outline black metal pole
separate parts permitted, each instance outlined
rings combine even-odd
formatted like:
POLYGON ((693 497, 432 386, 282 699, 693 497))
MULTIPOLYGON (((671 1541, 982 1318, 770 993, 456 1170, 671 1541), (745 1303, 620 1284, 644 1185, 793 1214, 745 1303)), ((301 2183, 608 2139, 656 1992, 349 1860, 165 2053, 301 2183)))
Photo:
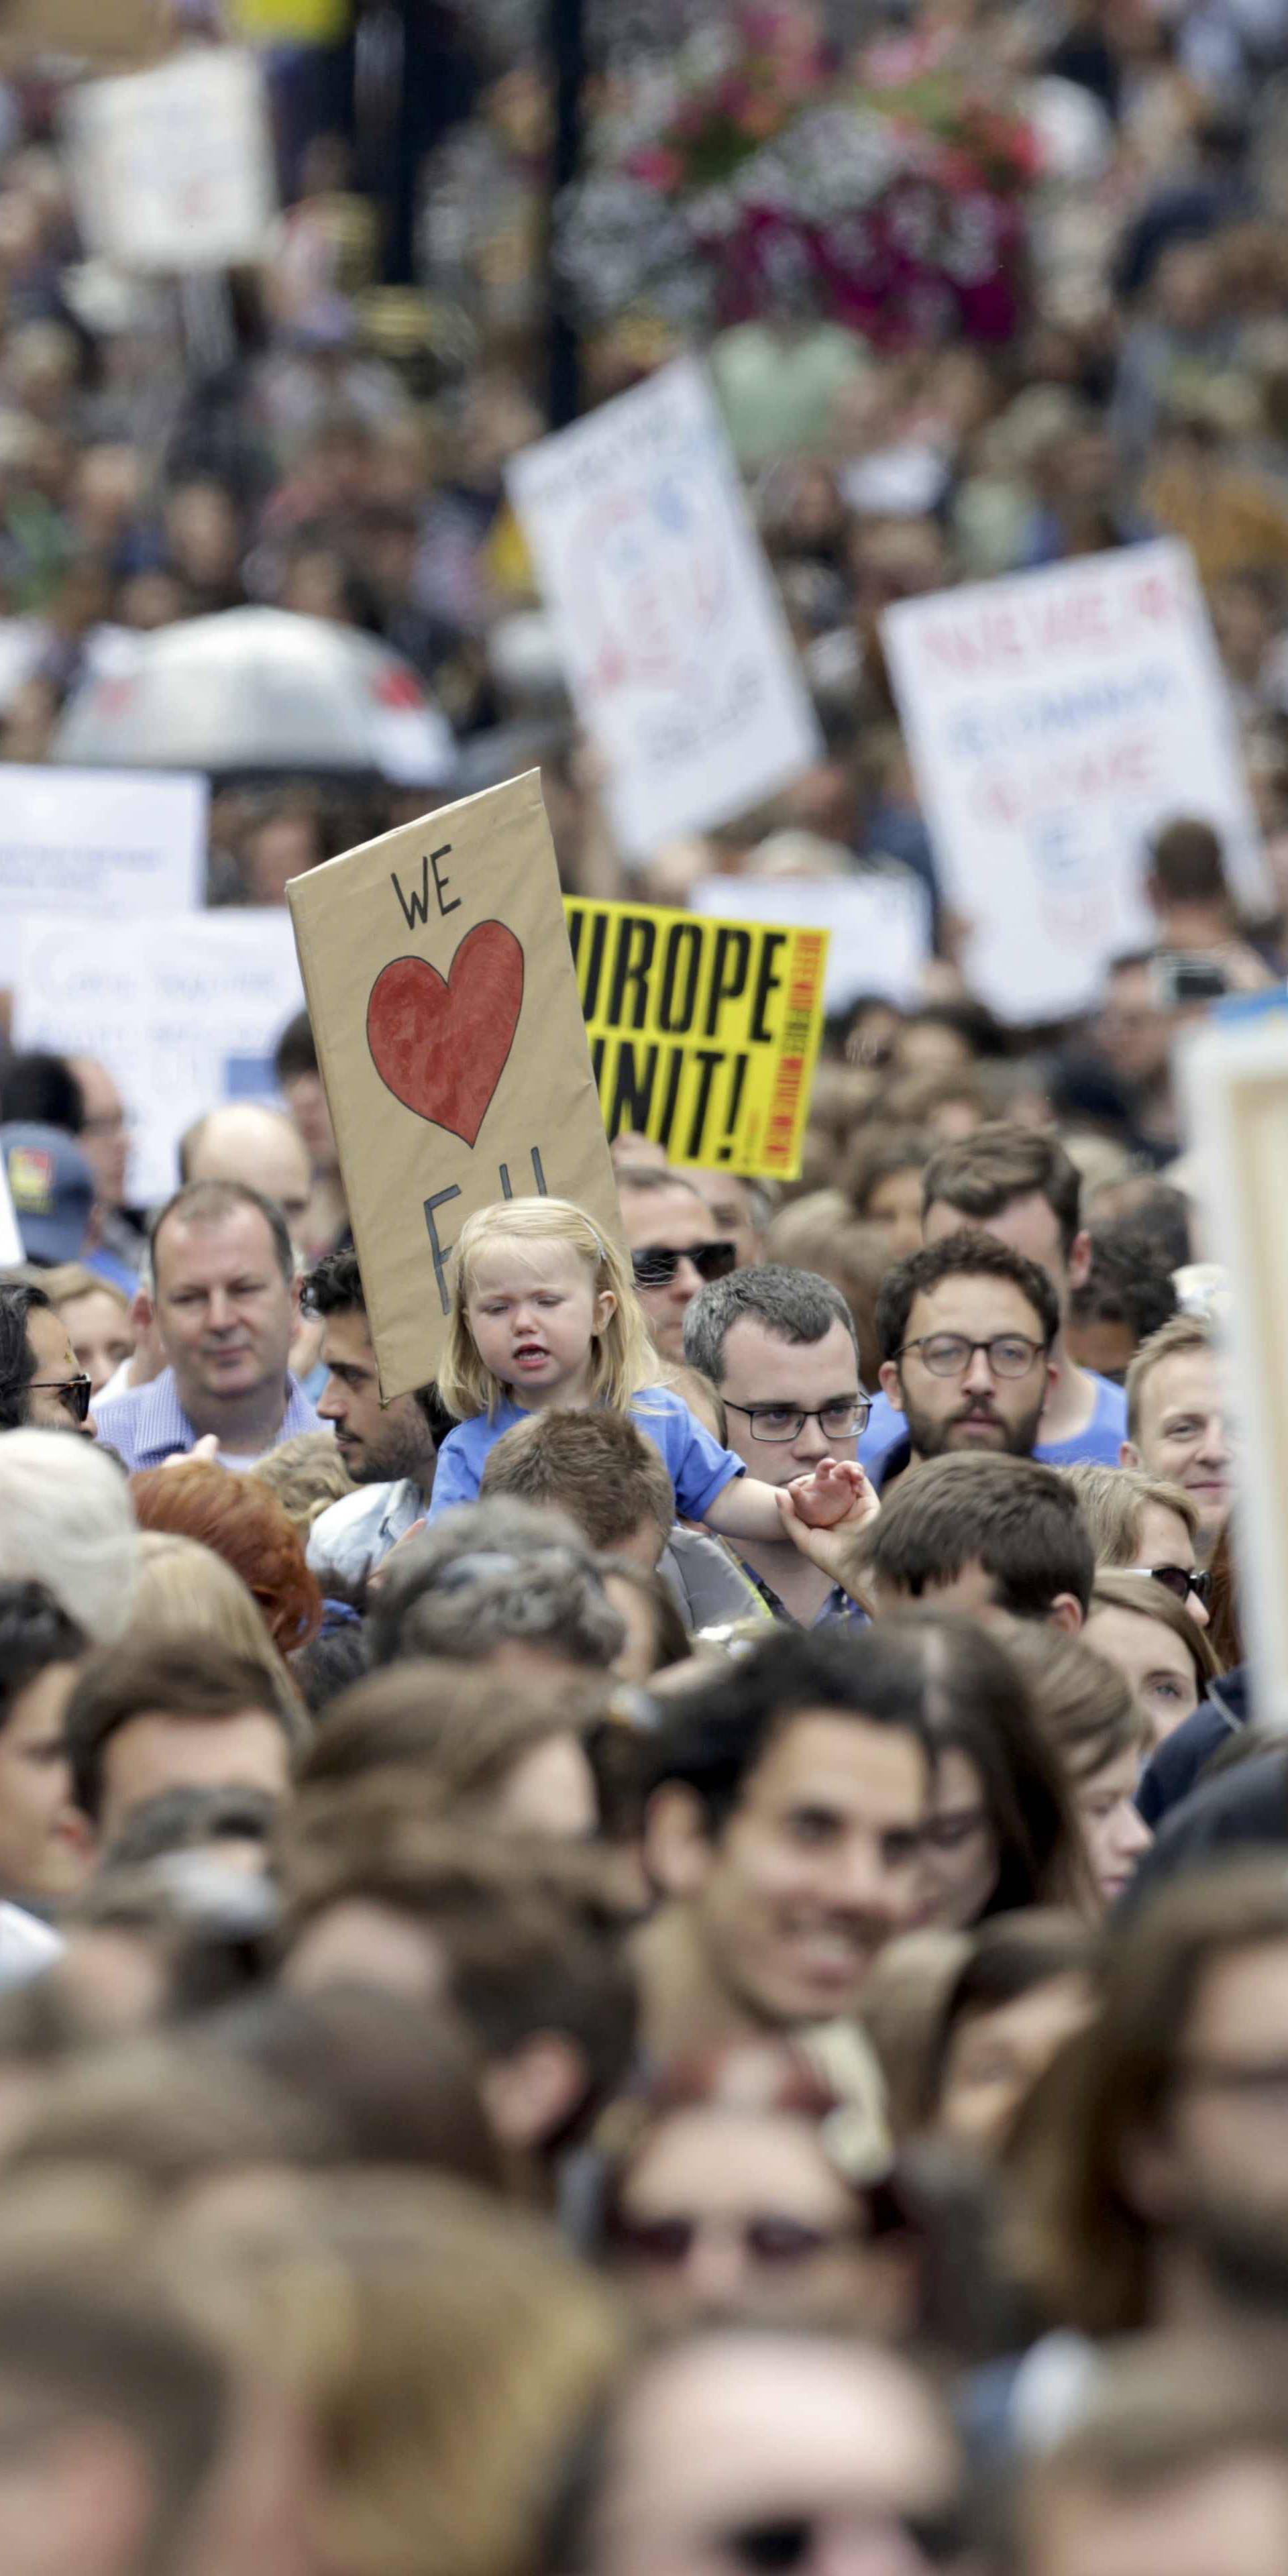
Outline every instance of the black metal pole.
POLYGON ((579 174, 582 155, 582 113, 586 64, 585 0, 547 0, 548 49, 553 76, 554 121, 551 163, 547 287, 548 337, 548 405, 551 428, 561 428, 577 417, 580 407, 580 351, 578 330, 561 293, 552 260, 554 210, 560 194, 579 174))

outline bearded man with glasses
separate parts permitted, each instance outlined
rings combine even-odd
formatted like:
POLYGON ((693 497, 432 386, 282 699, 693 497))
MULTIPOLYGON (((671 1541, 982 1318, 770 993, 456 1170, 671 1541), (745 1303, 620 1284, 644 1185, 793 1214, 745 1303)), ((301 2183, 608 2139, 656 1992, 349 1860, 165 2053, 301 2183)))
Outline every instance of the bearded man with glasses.
POLYGON ((79 1369, 66 1327, 43 1290, 33 1283, 13 1281, 0 1284, 0 1432, 27 1427, 75 1432, 93 1440, 96 1428, 89 1416, 90 1378, 79 1369))
POLYGON ((1056 1293, 1045 1271, 991 1235, 965 1228, 910 1256, 886 1275, 876 1304, 876 1335, 883 1354, 880 1383, 892 1406, 905 1415, 908 1435, 884 1461, 883 1488, 910 1465, 954 1453, 1032 1457, 1054 1368, 1052 1353, 1060 1319, 1056 1293))

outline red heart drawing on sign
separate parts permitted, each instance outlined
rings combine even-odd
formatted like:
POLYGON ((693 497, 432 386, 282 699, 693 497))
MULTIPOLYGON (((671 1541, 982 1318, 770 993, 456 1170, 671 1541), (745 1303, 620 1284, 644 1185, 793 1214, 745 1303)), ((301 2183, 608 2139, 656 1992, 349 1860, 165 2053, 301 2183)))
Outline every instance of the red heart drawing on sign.
POLYGON ((475 925, 455 953, 447 979, 421 957, 404 956, 391 961, 376 979, 368 1003, 366 1027, 369 1050, 381 1080, 402 1105, 426 1121, 446 1128, 472 1148, 507 1062, 521 1010, 524 980, 523 950, 516 936, 503 924, 492 919, 475 925))

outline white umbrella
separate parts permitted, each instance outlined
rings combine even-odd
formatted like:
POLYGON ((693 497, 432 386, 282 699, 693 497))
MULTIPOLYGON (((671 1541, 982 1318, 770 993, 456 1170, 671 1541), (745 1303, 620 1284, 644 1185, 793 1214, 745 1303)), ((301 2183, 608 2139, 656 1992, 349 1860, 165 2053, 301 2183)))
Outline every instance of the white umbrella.
POLYGON ((457 753, 449 724, 412 667, 384 645, 345 626, 265 607, 247 607, 179 623, 142 637, 113 637, 113 650, 72 696, 59 728, 53 757, 68 764, 197 770, 373 772, 405 785, 439 785, 453 777, 457 753))

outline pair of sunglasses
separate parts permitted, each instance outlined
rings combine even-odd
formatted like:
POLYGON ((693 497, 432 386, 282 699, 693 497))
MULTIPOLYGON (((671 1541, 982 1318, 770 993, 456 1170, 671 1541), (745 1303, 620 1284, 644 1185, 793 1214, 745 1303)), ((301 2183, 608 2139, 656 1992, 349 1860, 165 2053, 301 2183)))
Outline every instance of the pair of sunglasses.
POLYGON ((736 1266, 737 1246, 731 1240, 680 1248, 656 1245, 641 1248, 631 1255, 635 1284, 641 1288, 661 1288, 674 1281, 681 1260, 690 1261, 704 1282, 708 1283, 729 1276, 736 1266))
POLYGON ((55 1392, 74 1421, 81 1426, 88 1420, 91 1398, 91 1378, 86 1374, 62 1381, 43 1381, 31 1380, 27 1382, 29 1389, 55 1392))
POLYGON ((1205 1608, 1210 1604, 1212 1581, 1210 1570, 1191 1570, 1176 1564, 1165 1564, 1144 1568, 1132 1568, 1133 1572, 1146 1575, 1167 1590, 1185 1607, 1192 1593, 1205 1608))
MULTIPOLYGON (((838 2235, 782 2215, 766 2213, 752 2215, 733 2223, 746 2255, 763 2265, 786 2268, 807 2262, 843 2241, 838 2235)), ((679 2213, 648 2220, 618 2216, 613 2232, 617 2243, 631 2259, 659 2268, 678 2269, 688 2261, 705 2223, 700 2218, 679 2213)))
POLYGON ((903 2514, 875 2509, 869 2513, 786 2516, 735 2527, 717 2536, 716 2547, 727 2562, 753 2576, 790 2576, 817 2560, 821 2543, 842 2522, 867 2536, 898 2533, 927 2568, 946 2568, 966 2550, 968 2536, 962 2516, 951 2510, 938 2515, 903 2514))

